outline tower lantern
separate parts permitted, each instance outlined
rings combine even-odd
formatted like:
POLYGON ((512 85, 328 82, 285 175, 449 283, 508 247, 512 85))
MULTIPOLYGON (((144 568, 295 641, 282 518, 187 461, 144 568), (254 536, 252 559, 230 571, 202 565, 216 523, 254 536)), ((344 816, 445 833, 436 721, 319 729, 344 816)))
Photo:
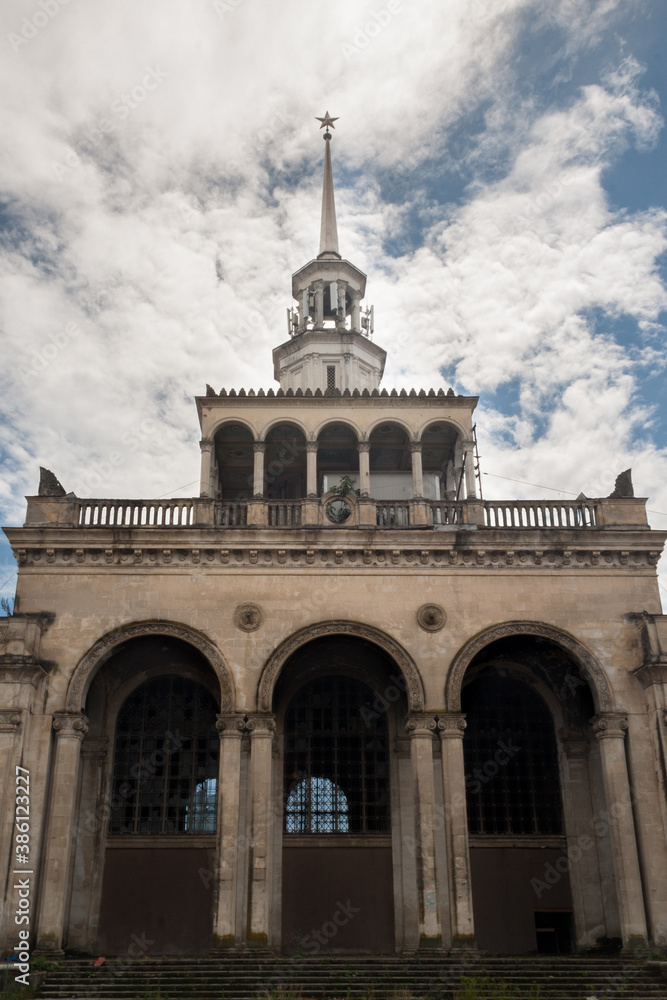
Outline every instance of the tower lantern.
POLYGON ((339 249, 330 143, 335 120, 327 112, 319 121, 324 129, 325 150, 319 254, 292 275, 292 293, 297 308, 288 309, 288 331, 290 339, 273 350, 274 374, 283 389, 359 390, 379 388, 387 353, 371 341, 374 321, 372 308, 361 310, 366 288, 366 275, 351 263, 341 257, 339 249))

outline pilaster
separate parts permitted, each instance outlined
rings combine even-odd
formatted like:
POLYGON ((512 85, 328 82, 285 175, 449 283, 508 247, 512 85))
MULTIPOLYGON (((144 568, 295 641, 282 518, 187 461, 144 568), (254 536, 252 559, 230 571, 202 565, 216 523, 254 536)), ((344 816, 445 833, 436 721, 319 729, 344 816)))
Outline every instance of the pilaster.
POLYGON ((413 780, 416 866, 419 914, 419 948, 440 948, 442 944, 442 930, 439 917, 439 907, 435 844, 435 791, 433 767, 433 735, 436 729, 436 720, 433 716, 413 714, 407 718, 406 727, 409 737, 413 780))
POLYGON ((42 890, 38 923, 37 951, 59 954, 62 949, 70 851, 73 832, 75 807, 78 782, 81 743, 87 731, 89 720, 81 713, 56 712, 53 719, 53 728, 56 734, 55 760, 41 883, 42 890))
POLYGON ((453 945, 454 949, 474 949, 474 921, 469 849, 463 739, 466 726, 465 715, 458 713, 442 713, 438 719, 438 729, 440 734, 442 757, 443 796, 445 815, 445 827, 447 847, 450 905, 453 945))
POLYGON ((248 915, 246 941, 251 947, 266 948, 271 944, 269 931, 271 889, 269 882, 272 870, 271 862, 272 770, 272 754, 276 725, 274 715, 252 715, 245 724, 250 734, 250 790, 251 830, 248 915))
POLYGON ((220 738, 217 831, 217 845, 218 861, 217 897, 214 907, 214 943, 221 948, 234 947, 241 935, 236 923, 239 849, 239 822, 241 766, 241 742, 245 726, 244 717, 237 715, 226 716, 218 715, 216 725, 220 738))
POLYGON ((627 716, 610 712, 597 715, 592 721, 594 733, 599 743, 607 809, 609 813, 609 825, 621 928, 624 949, 630 951, 647 947, 647 926, 644 904, 625 748, 625 739, 628 726, 627 716))

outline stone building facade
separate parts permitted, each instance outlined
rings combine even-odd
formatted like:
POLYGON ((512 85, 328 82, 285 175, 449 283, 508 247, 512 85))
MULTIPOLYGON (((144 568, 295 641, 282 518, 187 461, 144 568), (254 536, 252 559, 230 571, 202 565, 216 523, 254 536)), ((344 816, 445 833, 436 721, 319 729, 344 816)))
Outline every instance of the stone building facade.
POLYGON ((508 953, 587 949, 617 937, 626 949, 667 944, 667 618, 661 614, 656 568, 666 535, 648 527, 644 500, 625 494, 573 502, 483 501, 476 487, 473 416, 477 400, 447 391, 390 392, 380 387, 386 353, 372 340, 372 310, 362 308, 366 276, 339 255, 328 130, 320 254, 293 276, 288 340, 273 352, 279 390, 208 393, 196 400, 202 431, 201 496, 188 500, 82 500, 45 474, 22 527, 5 529, 20 565, 15 615, 0 621, 0 860, 5 898, 0 936, 8 950, 16 945, 19 879, 30 886, 29 926, 33 948, 45 952, 193 954, 217 948, 266 948, 315 954, 353 950, 381 953, 469 949, 508 953), (17 776, 29 776, 30 812, 15 818, 17 776))

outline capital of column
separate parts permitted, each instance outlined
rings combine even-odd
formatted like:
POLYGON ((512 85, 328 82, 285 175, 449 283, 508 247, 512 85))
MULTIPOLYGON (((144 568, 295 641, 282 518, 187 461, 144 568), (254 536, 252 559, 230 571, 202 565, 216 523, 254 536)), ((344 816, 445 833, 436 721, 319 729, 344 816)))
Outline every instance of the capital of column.
POLYGON ((262 441, 254 441, 253 444, 253 452, 256 454, 264 454, 266 445, 266 442, 262 441))
POLYGON ((220 714, 216 716, 216 728, 219 734, 220 739, 236 739, 240 740, 245 729, 245 720, 243 716, 237 715, 222 715, 220 714))
POLYGON ((88 718, 82 713, 55 712, 53 719, 53 728, 56 732, 58 740, 63 739, 75 739, 82 741, 88 729, 88 718))
POLYGON ((467 726, 465 715, 460 713, 445 713, 438 717, 437 727, 440 732, 441 739, 463 739, 464 733, 467 726))
POLYGON ((248 717, 244 727, 250 732, 251 738, 273 738, 276 731, 276 724, 274 716, 255 715, 248 717))
POLYGON ((22 722, 22 712, 14 710, 6 710, 0 711, 0 732, 17 732, 22 722))
POLYGON ((423 714, 411 714, 404 724, 410 738, 426 737, 431 738, 436 729, 436 721, 434 716, 423 714))
POLYGON ((412 454, 416 453, 421 454, 422 448, 422 441, 410 441, 409 446, 410 446, 410 450, 412 454))
POLYGON ((370 453, 370 441, 361 441, 357 443, 357 449, 359 453, 370 453))
POLYGON ((593 731, 598 740, 611 738, 618 739, 624 739, 628 728, 628 724, 627 715, 620 713, 600 713, 591 720, 593 731))
POLYGON ((306 441, 306 453, 309 454, 317 453, 318 449, 318 441, 306 441))
POLYGON ((213 440, 210 438, 202 438, 200 441, 200 449, 202 452, 211 450, 213 446, 213 440))

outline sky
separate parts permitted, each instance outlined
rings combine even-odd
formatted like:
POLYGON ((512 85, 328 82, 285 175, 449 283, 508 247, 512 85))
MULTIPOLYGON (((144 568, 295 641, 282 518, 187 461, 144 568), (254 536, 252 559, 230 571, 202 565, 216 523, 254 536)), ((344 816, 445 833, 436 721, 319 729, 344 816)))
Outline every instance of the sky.
MULTIPOLYGON (((476 416, 485 498, 606 497, 620 471, 632 467, 636 495, 648 498, 651 526, 667 530, 667 398, 664 391, 667 275, 666 63, 667 5, 661 0, 341 0, 334 5, 293 0, 3 0, 0 29, 0 359, 0 524, 22 524, 26 495, 36 494, 41 464, 78 496, 125 497, 192 496, 198 494, 199 430, 193 399, 206 387, 274 388, 271 349, 285 340, 292 272, 318 253, 323 145, 315 116, 338 115, 332 147, 341 253, 368 274, 367 303, 375 305, 376 341, 388 351, 384 387, 446 388, 481 397, 476 416)), ((16 573, 9 545, 0 535, 0 595, 13 597, 16 573)))

